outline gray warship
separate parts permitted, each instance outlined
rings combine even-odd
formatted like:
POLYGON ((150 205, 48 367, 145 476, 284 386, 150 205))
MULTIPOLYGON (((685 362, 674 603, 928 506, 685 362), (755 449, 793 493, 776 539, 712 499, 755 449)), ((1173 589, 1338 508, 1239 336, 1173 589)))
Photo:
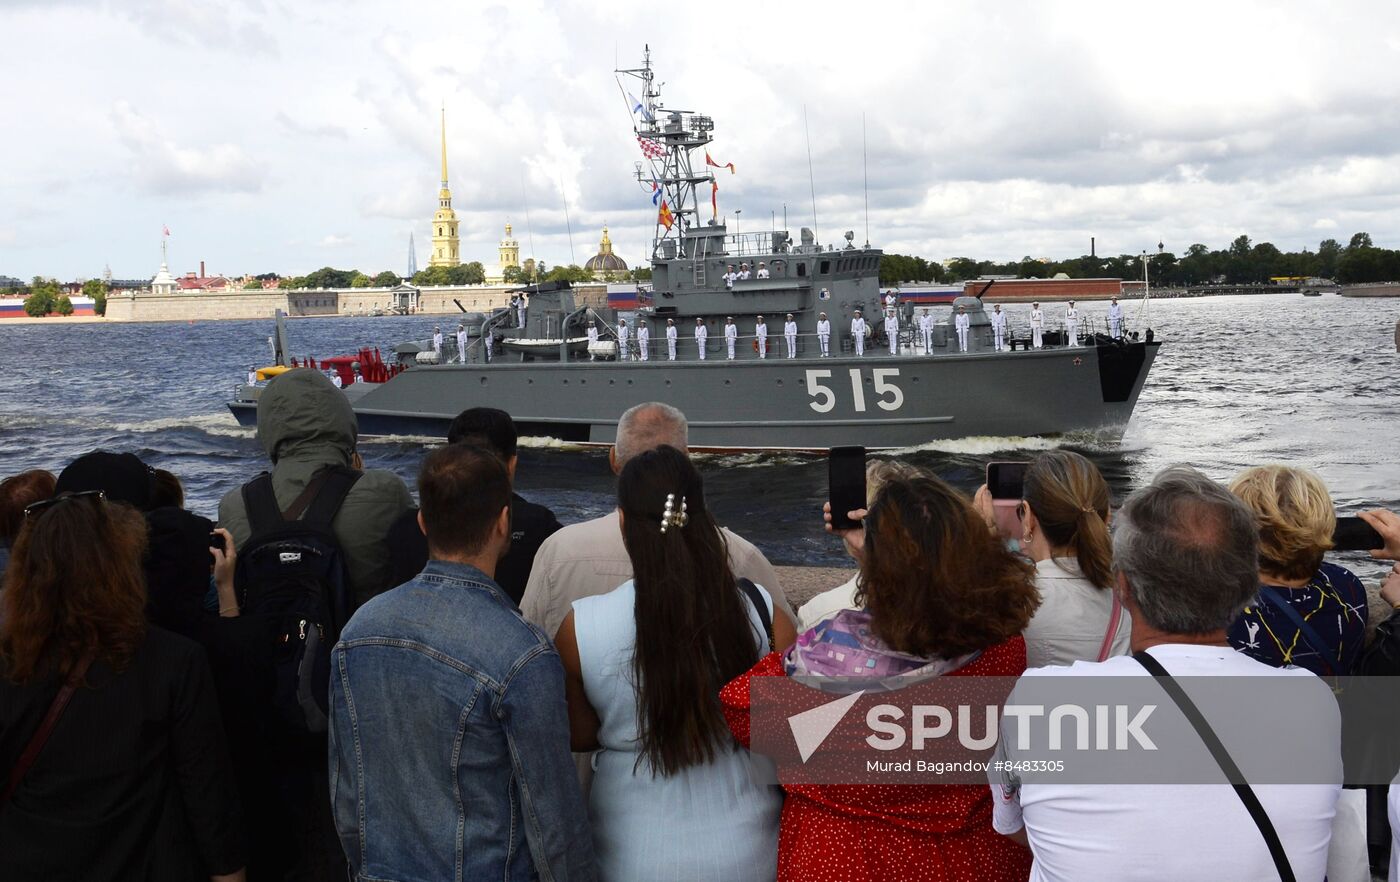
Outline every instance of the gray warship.
MULTIPOLYGON (((453 416, 472 406, 494 406, 510 411, 522 435, 551 437, 578 444, 610 445, 621 413, 641 401, 667 401, 688 415, 691 447, 700 450, 822 450, 847 444, 887 450, 970 436, 1051 436, 1086 432, 1117 440, 1126 428, 1160 344, 1149 330, 1116 338, 1088 329, 1073 340, 1047 322, 1042 349, 1014 333, 998 351, 980 292, 937 305, 931 332, 921 333, 917 319, 928 308, 915 296, 879 289, 880 250, 846 232, 840 247, 821 243, 812 229, 755 231, 731 232, 715 207, 716 180, 707 150, 715 124, 708 115, 665 107, 647 54, 640 68, 615 72, 638 89, 633 126, 648 161, 637 164, 636 178, 652 190, 658 210, 651 257, 652 285, 587 303, 567 282, 521 287, 523 309, 499 308, 473 327, 467 351, 459 352, 450 333, 441 354, 422 341, 401 344, 387 363, 369 351, 321 363, 340 373, 363 435, 443 435, 453 416), (961 352, 951 317, 961 309, 969 318, 967 349, 961 352), (860 342, 851 333, 856 309, 869 325, 860 342), (678 331, 675 359, 669 356, 666 329, 672 322, 678 331), (643 324, 651 333, 645 361, 635 331, 643 324), (783 333, 789 314, 799 330, 793 348, 783 333), (825 348, 817 332, 822 312, 831 323, 825 348), (766 346, 761 346, 755 326, 759 315, 767 318, 766 346), (732 355, 725 332, 728 316, 738 329, 732 355)), ((260 382, 241 385, 229 407, 241 424, 254 425, 260 382)), ((277 362, 289 367, 283 327, 278 323, 277 362)))

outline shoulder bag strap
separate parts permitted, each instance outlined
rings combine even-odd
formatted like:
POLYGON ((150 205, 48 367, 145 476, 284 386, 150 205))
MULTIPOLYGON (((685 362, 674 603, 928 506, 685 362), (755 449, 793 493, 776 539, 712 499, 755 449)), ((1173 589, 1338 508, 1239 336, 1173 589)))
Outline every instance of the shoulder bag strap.
POLYGON ((0 807, 7 803, 43 749, 95 657, 95 653, 90 649, 80 660, 56 695, 39 727, 31 738, 16 764, 11 770, 5 787, 0 796, 0 807))
POLYGON ((304 494, 305 503, 300 496, 286 514, 288 520, 302 519, 308 523, 329 527, 344 500, 363 473, 346 467, 332 467, 322 471, 315 476, 304 494))
POLYGON ((753 582, 746 578, 741 578, 737 580, 738 586, 744 593, 755 608, 767 638, 768 646, 770 653, 776 649, 772 621, 766 604, 761 593, 753 582))
POLYGON ((1295 607, 1274 586, 1260 585, 1259 598, 1273 608, 1287 617, 1296 628, 1303 639, 1318 655, 1326 669, 1325 676, 1335 675, 1339 668, 1338 660, 1326 643, 1295 607))
POLYGON ((1110 588, 1113 597, 1111 614, 1099 654, 1098 661, 1103 662, 1109 657, 1114 639, 1119 628, 1122 614, 1122 606, 1117 593, 1110 588))
POLYGON ((1144 651, 1133 654, 1133 658, 1141 664, 1172 699, 1195 729, 1243 803, 1264 839, 1282 882, 1295 882, 1296 878, 1280 839, 1268 815, 1241 771, 1203 715, 1181 686, 1155 658, 1144 651))

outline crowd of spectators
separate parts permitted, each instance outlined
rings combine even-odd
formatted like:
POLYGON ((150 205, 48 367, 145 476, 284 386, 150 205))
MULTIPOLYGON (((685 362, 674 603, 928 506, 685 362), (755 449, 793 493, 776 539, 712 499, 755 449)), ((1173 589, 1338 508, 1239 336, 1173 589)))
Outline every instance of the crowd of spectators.
MULTIPOLYGON (((686 416, 664 403, 641 404, 621 414, 608 460, 618 479, 615 511, 572 526, 516 493, 517 437, 508 413, 483 407, 464 412, 421 464, 415 494, 393 472, 366 468, 357 450, 357 422, 343 395, 315 370, 292 370, 270 381, 259 400, 257 434, 271 468, 223 496, 215 523, 185 509, 181 481, 128 453, 90 452, 54 474, 30 470, 0 484, 0 880, 311 880, 355 879, 744 880, 1304 879, 1358 882, 1397 857, 1383 819, 1384 791, 1342 790, 1341 781, 1236 789, 1229 784, 1087 785, 992 775, 987 783, 773 783, 755 749, 753 691, 762 678, 785 678, 849 696, 871 682, 888 691, 948 678, 1278 677, 1325 688, 1346 674, 1400 675, 1400 614, 1369 622, 1366 588, 1354 574, 1328 558, 1336 513, 1321 479, 1303 468, 1248 468, 1225 487, 1186 465, 1166 469, 1116 507, 1096 466, 1072 451, 1046 451, 1028 466, 1014 530, 996 517, 985 487, 970 498, 922 467, 881 459, 867 466, 867 508, 847 513, 856 529, 826 527, 850 554, 857 575, 793 609, 773 567, 756 547, 715 521, 688 446, 686 416), (298 575, 270 586, 268 559, 298 575)), ((1383 511, 1363 514, 1386 542, 1372 557, 1400 561, 1400 517, 1383 511)), ((1340 769, 1340 725, 1323 726, 1315 766, 1340 769)), ((1381 586, 1380 597, 1400 611, 1400 564, 1381 586)), ((1228 754, 1251 747, 1226 738, 1228 754)))

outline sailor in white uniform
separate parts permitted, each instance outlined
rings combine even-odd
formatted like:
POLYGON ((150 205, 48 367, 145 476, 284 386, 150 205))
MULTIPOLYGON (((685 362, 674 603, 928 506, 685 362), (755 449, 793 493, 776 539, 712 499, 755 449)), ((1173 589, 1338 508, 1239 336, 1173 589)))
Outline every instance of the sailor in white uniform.
POLYGON ((1108 320, 1110 335, 1113 339, 1121 339, 1121 329, 1123 313, 1121 305, 1118 303, 1118 299, 1113 297, 1108 312, 1108 320))
POLYGON ((727 271, 722 277, 726 284, 726 288, 732 290, 739 275, 735 271, 735 266, 731 264, 727 266, 727 271))
POLYGON ((918 318, 918 328, 924 353, 926 355, 930 355, 932 347, 933 318, 930 313, 928 307, 924 307, 921 314, 918 318))
POLYGON ((787 313, 784 328, 784 334, 786 349, 786 357, 791 359, 796 357, 798 328, 792 313, 787 313))
POLYGON ((738 279, 743 280, 747 280, 751 278, 750 266, 745 262, 741 264, 740 270, 738 275, 738 279))
POLYGON ((770 278, 770 273, 766 266, 766 262, 761 261, 758 265, 756 276, 757 279, 766 279, 770 278))
POLYGON ((526 328, 526 318, 527 310, 525 297, 523 294, 518 296, 517 305, 518 328, 526 328))
POLYGON ((491 363, 493 352, 494 332, 487 332, 484 324, 483 327, 483 335, 484 349, 487 363, 491 363))
POLYGON ((1075 302, 1070 300, 1065 312, 1065 321, 1066 333, 1069 346, 1079 346, 1077 330, 1078 324, 1078 312, 1075 306, 1075 302))
POLYGON ((666 334, 668 361, 675 361, 677 357, 677 349, 678 331, 675 326, 674 319, 668 318, 667 321, 666 334))
POLYGON ((727 316, 724 330, 724 334, 726 342, 728 360, 734 360, 736 356, 736 345, 738 337, 737 327, 732 316, 727 316))
POLYGON ((1033 348, 1038 349, 1042 348, 1042 334, 1044 323, 1044 317, 1043 312, 1040 308, 1038 302, 1033 302, 1030 317, 1030 322, 1032 333, 1032 342, 1033 348))
POLYGON ((865 343, 867 331, 867 325, 860 309, 855 309, 851 325, 851 334, 853 339, 857 357, 862 357, 864 354, 865 343))
POLYGON ((1000 304, 996 304, 991 318, 991 322, 994 338, 994 347, 995 351, 1003 351, 1005 348, 1005 337, 1007 325, 1007 319, 1006 314, 1002 312, 1000 304))
MULTIPOLYGON (((897 311, 893 306, 885 308, 884 331, 887 338, 891 357, 892 356, 898 355, 898 332, 899 325, 898 320, 897 311)), ((887 297, 887 303, 890 297, 887 297)))
POLYGON ((829 344, 831 332, 831 325, 825 312, 820 312, 817 324, 817 332, 820 348, 820 353, 823 358, 829 357, 829 344))
POLYGON ((767 327, 763 315, 758 315, 756 323, 755 332, 757 349, 760 359, 766 359, 767 341, 767 327))
POLYGON ((460 323, 456 332, 456 338, 459 351, 459 362, 465 364, 467 360, 467 346, 468 336, 464 323, 460 323))
POLYGON ((442 358, 443 336, 439 327, 435 327, 432 342, 433 348, 436 355, 437 363, 443 363, 442 358))
POLYGON ((247 385, 255 385, 258 381, 257 372, 254 366, 250 366, 247 373, 247 385))
POLYGON ((640 360, 644 362, 649 360, 649 324, 644 320, 639 322, 637 330, 637 339, 640 356, 640 360))
POLYGON ((708 335, 708 331, 702 318, 697 317, 694 335, 698 350, 698 356, 700 360, 705 360, 706 356, 706 344, 708 335))
POLYGON ((968 338, 970 327, 970 318, 966 313, 965 307, 959 306, 954 322, 956 334, 959 344, 959 352, 968 352, 968 338))
POLYGON ((897 305, 898 301, 898 293, 896 289, 890 289, 886 294, 884 301, 886 310, 894 309, 897 305))
POLYGON ((589 358, 590 361, 597 360, 594 351, 599 338, 599 333, 595 320, 590 319, 587 331, 589 358))
POLYGON ((339 389, 343 387, 343 381, 338 371, 333 370, 329 372, 329 377, 335 388, 339 389))
POLYGON ((619 323, 617 329, 617 336, 619 348, 618 355, 618 360, 623 361, 628 360, 630 356, 630 347, 631 329, 628 327, 625 319, 619 319, 619 323))

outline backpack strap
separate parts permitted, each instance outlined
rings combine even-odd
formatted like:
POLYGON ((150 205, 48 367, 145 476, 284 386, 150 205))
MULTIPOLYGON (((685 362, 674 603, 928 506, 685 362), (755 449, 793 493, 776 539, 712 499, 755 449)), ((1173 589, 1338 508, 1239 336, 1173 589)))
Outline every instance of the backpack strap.
POLYGON ((1132 657, 1147 670, 1175 703, 1192 725, 1238 795, 1265 841, 1281 882, 1295 882, 1296 878, 1279 836, 1267 813, 1241 771, 1199 709, 1172 675, 1154 658, 1145 651, 1135 653, 1132 657))
POLYGON ((1324 676, 1332 676, 1338 673, 1340 666, 1336 656, 1328 645, 1294 606, 1276 589, 1267 585, 1261 585, 1259 591, 1260 599, 1289 619, 1305 642, 1317 653, 1325 669, 1324 676))
POLYGON ((245 510, 249 519, 250 535, 258 535, 278 525, 283 519, 282 511, 277 503, 270 472, 263 472, 251 481, 243 485, 242 494, 245 510))
MULTIPOLYGON (((311 494, 305 506, 305 514, 296 513, 304 523, 329 528, 336 514, 351 490, 363 473, 343 466, 335 466, 326 469, 317 474, 307 489, 311 494)), ((286 517, 293 520, 293 512, 289 510, 286 517)))
POLYGON ((746 578, 739 578, 736 583, 740 589, 747 597, 755 609, 762 625, 767 639, 769 652, 775 651, 774 631, 770 615, 761 593, 753 582, 746 578))

